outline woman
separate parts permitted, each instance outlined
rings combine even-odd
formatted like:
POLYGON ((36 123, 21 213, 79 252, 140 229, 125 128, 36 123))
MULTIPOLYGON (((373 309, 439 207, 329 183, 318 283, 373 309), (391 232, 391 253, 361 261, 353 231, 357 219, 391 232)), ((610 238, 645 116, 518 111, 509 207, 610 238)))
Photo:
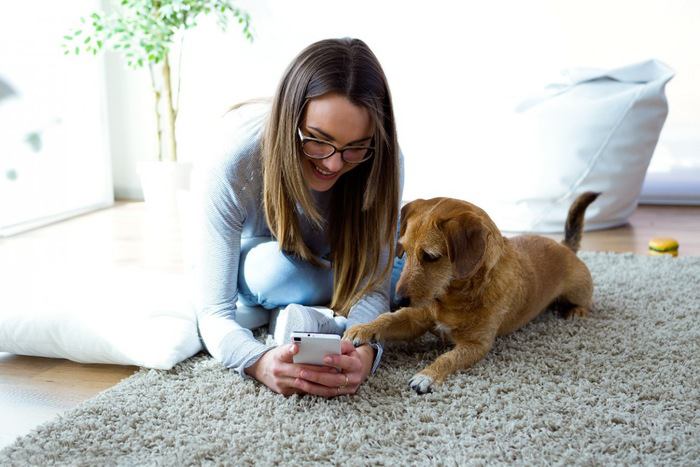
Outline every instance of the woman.
POLYGON ((390 307, 391 274, 400 197, 400 160, 391 99, 386 79, 376 57, 363 42, 354 38, 316 42, 300 53, 285 71, 270 108, 265 106, 230 133, 232 141, 223 159, 207 172, 204 188, 204 227, 201 253, 195 269, 199 285, 198 320, 200 335, 207 350, 227 367, 254 378, 280 394, 305 393, 328 397, 353 393, 377 366, 383 349, 377 345, 355 347, 343 340, 342 355, 332 357, 327 367, 294 364, 291 359, 298 347, 288 342, 290 331, 342 333, 347 326, 370 321, 390 307), (256 340, 249 330, 267 323, 268 318, 277 345, 265 345, 256 340), (312 305, 331 306, 325 310, 312 305))

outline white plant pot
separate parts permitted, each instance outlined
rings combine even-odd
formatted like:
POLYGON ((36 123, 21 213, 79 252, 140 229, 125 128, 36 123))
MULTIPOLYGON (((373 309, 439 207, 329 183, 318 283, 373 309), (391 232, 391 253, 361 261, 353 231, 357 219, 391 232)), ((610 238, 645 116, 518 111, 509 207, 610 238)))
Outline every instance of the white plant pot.
POLYGON ((160 215, 178 217, 178 191, 183 190, 188 191, 190 187, 190 181, 192 170, 192 164, 188 162, 154 161, 143 161, 138 163, 137 169, 141 182, 144 198, 148 211, 160 215))

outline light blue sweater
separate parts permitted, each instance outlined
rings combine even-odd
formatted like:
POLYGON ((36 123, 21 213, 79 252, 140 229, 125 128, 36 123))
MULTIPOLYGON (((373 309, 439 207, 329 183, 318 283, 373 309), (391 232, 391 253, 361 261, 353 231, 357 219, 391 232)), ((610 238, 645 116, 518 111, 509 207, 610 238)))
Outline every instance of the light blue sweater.
MULTIPOLYGON (((251 331, 240 326, 235 320, 238 297, 238 272, 242 238, 271 236, 262 207, 262 170, 260 145, 263 128, 270 106, 254 104, 230 113, 223 118, 223 152, 200 176, 195 191, 201 217, 194 264, 194 297, 200 335, 204 345, 211 355, 225 366, 245 376, 244 369, 254 364, 262 354, 271 348, 255 339, 251 331)), ((349 311, 347 327, 371 321, 381 313, 389 311, 390 277, 381 286, 362 297, 349 311)), ((302 215, 299 220, 303 238, 313 252, 322 257, 330 251, 326 236, 314 229, 309 219, 302 215)), ((327 216, 329 193, 312 192, 322 215, 327 216)), ((374 346, 377 351, 373 371, 381 360, 382 346, 374 346)), ((382 268, 389 259, 386 250, 382 257, 382 268)))

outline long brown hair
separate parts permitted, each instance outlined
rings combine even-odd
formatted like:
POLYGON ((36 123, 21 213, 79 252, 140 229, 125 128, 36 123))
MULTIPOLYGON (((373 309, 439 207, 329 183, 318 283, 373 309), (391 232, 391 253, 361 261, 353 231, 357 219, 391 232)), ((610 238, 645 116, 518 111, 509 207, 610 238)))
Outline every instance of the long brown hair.
POLYGON ((264 208, 267 223, 282 249, 316 265, 321 264, 302 239, 296 203, 318 228, 328 227, 333 275, 333 293, 330 307, 340 314, 347 315, 352 305, 383 281, 391 271, 399 201, 399 156, 392 102, 386 78, 377 58, 362 40, 346 38, 319 41, 304 49, 288 66, 276 91, 262 141, 264 208), (330 216, 328 226, 316 207, 303 175, 302 162, 306 156, 302 153, 296 131, 302 120, 306 101, 330 93, 340 94, 356 105, 367 109, 372 119, 375 150, 372 158, 340 177, 332 189, 330 216), (389 255, 386 266, 380 269, 381 253, 385 247, 389 255))

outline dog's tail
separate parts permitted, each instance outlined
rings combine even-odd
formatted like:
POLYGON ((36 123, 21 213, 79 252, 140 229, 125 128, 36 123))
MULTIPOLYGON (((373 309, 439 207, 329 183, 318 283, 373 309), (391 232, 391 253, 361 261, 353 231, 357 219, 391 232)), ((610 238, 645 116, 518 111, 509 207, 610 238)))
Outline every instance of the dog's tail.
POLYGON ((568 213, 565 226, 565 237, 561 243, 569 248, 575 253, 579 250, 582 233, 583 229, 585 212, 587 208, 602 193, 594 192, 585 192, 577 197, 571 206, 568 213))

